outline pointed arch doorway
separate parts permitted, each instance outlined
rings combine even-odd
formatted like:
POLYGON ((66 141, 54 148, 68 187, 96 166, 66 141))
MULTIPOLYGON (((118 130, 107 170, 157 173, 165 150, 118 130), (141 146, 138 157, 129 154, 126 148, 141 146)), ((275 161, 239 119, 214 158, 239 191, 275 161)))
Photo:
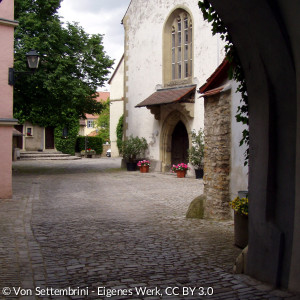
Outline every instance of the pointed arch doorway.
POLYGON ((179 121, 175 127, 172 136, 171 158, 171 164, 188 163, 188 150, 189 146, 188 135, 186 128, 182 121, 179 121))
POLYGON ((175 110, 168 115, 165 120, 162 127, 161 137, 160 144, 160 154, 162 165, 162 172, 169 172, 172 165, 174 163, 188 162, 188 155, 187 151, 191 142, 190 129, 189 122, 185 115, 177 110, 175 110))

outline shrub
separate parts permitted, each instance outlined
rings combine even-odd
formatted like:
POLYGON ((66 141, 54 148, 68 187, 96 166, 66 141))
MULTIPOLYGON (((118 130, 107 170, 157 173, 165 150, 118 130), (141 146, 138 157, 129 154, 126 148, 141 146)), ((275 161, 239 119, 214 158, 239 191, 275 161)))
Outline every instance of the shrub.
POLYGON ((122 143, 122 151, 123 157, 129 161, 133 162, 134 161, 139 157, 142 155, 144 155, 146 150, 147 150, 148 146, 146 139, 143 137, 141 138, 137 137, 133 137, 132 134, 129 138, 122 143))
POLYGON ((118 123, 116 130, 117 142, 117 146, 120 154, 122 154, 122 148, 123 132, 123 125, 124 115, 122 115, 119 120, 118 123))
POLYGON ((190 149, 188 151, 189 155, 189 159, 190 161, 193 166, 199 169, 203 167, 204 149, 204 134, 202 129, 200 129, 197 134, 195 131, 192 131, 192 135, 191 133, 192 139, 192 145, 190 149))
POLYGON ((75 118, 69 120, 68 124, 62 125, 57 126, 54 131, 55 142, 55 146, 57 150, 62 152, 62 153, 74 155, 75 154, 75 150, 76 140, 78 134, 79 128, 79 123, 77 118, 75 118))

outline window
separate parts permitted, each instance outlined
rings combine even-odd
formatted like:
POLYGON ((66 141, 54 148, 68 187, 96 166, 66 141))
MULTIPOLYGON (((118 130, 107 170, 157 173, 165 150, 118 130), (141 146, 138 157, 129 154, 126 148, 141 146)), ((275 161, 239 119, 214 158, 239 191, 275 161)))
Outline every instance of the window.
POLYGON ((164 25, 163 32, 163 57, 162 61, 163 83, 165 87, 192 83, 193 69, 193 28, 192 30, 193 24, 191 14, 182 8, 178 8, 171 12, 164 25))
POLYGON ((33 136, 33 128, 31 127, 27 127, 26 130, 26 136, 30 137, 33 136))
POLYGON ((66 127, 64 127, 62 132, 62 136, 63 138, 67 138, 68 136, 68 128, 66 127))
POLYGON ((172 44, 171 50, 172 52, 172 80, 180 79, 184 79, 192 76, 192 23, 190 17, 186 13, 182 12, 173 20, 171 36, 172 44))
POLYGON ((94 128, 94 121, 92 120, 87 120, 87 128, 94 128))

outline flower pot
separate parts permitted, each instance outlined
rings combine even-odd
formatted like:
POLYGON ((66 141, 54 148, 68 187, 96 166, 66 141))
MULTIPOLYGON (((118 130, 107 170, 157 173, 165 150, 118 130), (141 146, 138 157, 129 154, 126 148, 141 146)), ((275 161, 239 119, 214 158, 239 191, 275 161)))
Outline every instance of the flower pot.
POLYGON ((186 174, 186 170, 178 170, 177 172, 176 170, 177 178, 184 178, 186 174))
POLYGON ((243 198, 249 197, 248 196, 248 191, 238 191, 238 197, 243 198))
POLYGON ((127 171, 136 171, 137 169, 137 164, 134 162, 127 162, 127 171))
POLYGON ((234 239, 235 245, 241 248, 245 248, 248 244, 248 216, 240 214, 235 212, 234 215, 234 239))
POLYGON ((204 174, 204 173, 203 169, 195 169, 195 173, 196 179, 202 179, 204 174))
POLYGON ((149 166, 140 166, 140 172, 143 173, 148 173, 149 171, 149 166))

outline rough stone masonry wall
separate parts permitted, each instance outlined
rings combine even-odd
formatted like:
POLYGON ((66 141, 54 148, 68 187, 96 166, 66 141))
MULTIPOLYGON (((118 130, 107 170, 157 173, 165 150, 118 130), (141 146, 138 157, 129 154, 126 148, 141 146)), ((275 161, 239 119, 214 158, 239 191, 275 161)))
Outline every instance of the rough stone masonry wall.
POLYGON ((216 219, 228 219, 231 217, 229 204, 230 198, 230 157, 231 135, 231 124, 230 91, 205 98, 205 118, 204 122, 205 134, 204 174, 204 193, 206 197, 205 213, 205 217, 216 219))

